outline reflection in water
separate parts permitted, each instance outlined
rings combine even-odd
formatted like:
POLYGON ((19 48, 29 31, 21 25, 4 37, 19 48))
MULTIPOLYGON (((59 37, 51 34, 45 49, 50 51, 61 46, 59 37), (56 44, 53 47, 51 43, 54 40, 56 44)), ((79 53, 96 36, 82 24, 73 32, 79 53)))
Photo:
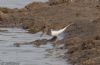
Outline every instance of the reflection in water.
POLYGON ((40 48, 33 47, 32 45, 24 45, 20 47, 14 47, 13 44, 17 42, 30 42, 37 39, 47 39, 52 38, 46 35, 43 36, 45 37, 40 37, 40 33, 35 34, 31 34, 27 33, 27 31, 21 29, 13 28, 2 28, 0 29, 9 30, 5 32, 0 32, 1 36, 0 34, 0 41, 1 39, 0 44, 0 64, 5 63, 5 65, 18 65, 16 64, 21 65, 66 65, 65 59, 64 61, 62 58, 56 58, 56 56, 51 56, 53 55, 49 56, 46 56, 49 54, 48 51, 45 51, 52 48, 52 45, 48 44, 40 47, 40 48))

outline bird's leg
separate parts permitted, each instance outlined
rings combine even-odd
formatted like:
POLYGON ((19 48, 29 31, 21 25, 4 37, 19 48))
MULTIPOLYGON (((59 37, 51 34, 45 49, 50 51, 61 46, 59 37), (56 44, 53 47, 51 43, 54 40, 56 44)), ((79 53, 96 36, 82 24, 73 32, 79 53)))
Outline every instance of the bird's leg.
POLYGON ((43 36, 45 32, 43 31, 45 30, 42 30, 42 34, 39 36, 42 37, 43 36))

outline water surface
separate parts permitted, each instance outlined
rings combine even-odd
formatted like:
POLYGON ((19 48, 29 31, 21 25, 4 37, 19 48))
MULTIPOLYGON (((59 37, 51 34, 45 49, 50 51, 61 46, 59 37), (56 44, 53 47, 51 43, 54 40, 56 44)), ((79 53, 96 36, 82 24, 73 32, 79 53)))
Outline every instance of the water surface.
POLYGON ((13 8, 22 8, 26 5, 33 2, 47 2, 49 0, 0 0, 0 7, 4 7, 13 8))
POLYGON ((53 48, 51 44, 48 43, 47 45, 44 45, 38 48, 36 47, 33 46, 35 45, 24 45, 20 47, 16 47, 12 44, 19 42, 30 42, 37 39, 48 39, 52 37, 45 35, 42 37, 40 37, 40 34, 42 33, 32 34, 26 33, 28 32, 22 29, 14 28, 0 28, 0 29, 4 30, 8 30, 9 31, 1 32, 0 33, 0 64, 5 65, 67 65, 66 61, 62 58, 58 58, 55 53, 54 55, 51 54, 46 50, 51 49, 53 48), (51 56, 48 56, 49 55, 51 56))

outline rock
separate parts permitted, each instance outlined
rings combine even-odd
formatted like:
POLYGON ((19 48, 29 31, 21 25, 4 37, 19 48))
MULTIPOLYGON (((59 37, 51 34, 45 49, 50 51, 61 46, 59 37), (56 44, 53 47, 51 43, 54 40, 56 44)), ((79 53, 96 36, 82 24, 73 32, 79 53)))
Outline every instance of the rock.
POLYGON ((32 44, 37 46, 38 48, 40 45, 44 45, 47 44, 48 40, 47 39, 43 39, 41 40, 36 40, 32 42, 32 44))

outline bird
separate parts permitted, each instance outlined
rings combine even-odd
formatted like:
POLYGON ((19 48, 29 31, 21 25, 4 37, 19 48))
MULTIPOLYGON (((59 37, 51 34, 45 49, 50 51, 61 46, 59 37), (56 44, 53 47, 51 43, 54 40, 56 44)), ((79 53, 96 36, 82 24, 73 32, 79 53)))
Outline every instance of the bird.
POLYGON ((45 25, 44 28, 42 32, 44 32, 40 35, 42 36, 46 33, 45 32, 51 36, 53 37, 48 41, 55 41, 58 37, 58 36, 64 32, 67 28, 73 24, 72 22, 71 24, 70 24, 63 28, 59 30, 47 29, 45 25))
POLYGON ((64 32, 71 24, 70 24, 65 27, 59 30, 55 30, 51 29, 51 36, 57 36, 64 32))

